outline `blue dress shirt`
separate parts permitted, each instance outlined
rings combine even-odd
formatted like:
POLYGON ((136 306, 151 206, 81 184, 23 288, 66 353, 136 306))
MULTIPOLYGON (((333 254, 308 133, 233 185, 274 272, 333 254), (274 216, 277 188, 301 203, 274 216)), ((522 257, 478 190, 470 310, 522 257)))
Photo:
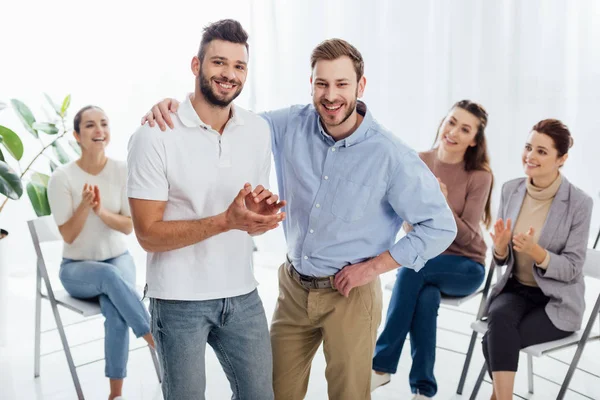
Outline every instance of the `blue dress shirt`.
POLYGON ((364 118, 357 130, 348 137, 336 142, 322 127, 319 116, 313 105, 295 106, 262 114, 271 127, 272 143, 280 197, 288 202, 284 210, 287 214, 283 226, 288 248, 288 256, 300 274, 318 277, 331 276, 347 265, 362 262, 389 250, 393 258, 401 265, 419 271, 427 261, 443 252, 454 240, 457 230, 454 217, 439 187, 439 182, 414 151, 376 121, 363 103, 358 101, 358 111, 364 118), (410 223, 414 229, 396 242, 396 238, 403 221, 410 223))

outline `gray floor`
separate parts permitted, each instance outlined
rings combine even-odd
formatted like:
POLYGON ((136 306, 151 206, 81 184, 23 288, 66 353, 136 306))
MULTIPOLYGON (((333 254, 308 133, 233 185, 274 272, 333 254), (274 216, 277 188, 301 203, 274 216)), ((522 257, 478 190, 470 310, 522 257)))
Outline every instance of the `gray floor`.
MULTIPOLYGON (((43 335, 42 352, 51 354, 42 358, 41 378, 33 379, 33 343, 34 277, 33 268, 10 274, 9 281, 9 318, 7 347, 0 347, 0 399, 30 399, 47 400, 74 399, 75 395, 57 333, 47 333, 43 335)), ((439 318, 436 372, 439 389, 436 399, 453 399, 468 398, 454 394, 462 366, 470 332, 469 325, 473 318, 469 313, 474 313, 478 304, 477 299, 459 309, 441 308, 439 318)), ((125 389, 126 399, 131 400, 146 399, 158 400, 162 398, 148 351, 141 340, 132 339, 132 346, 141 348, 131 352, 125 389)), ((74 350, 74 357, 77 364, 91 362, 103 356, 103 325, 102 317, 69 327, 67 333, 74 350)), ((537 377, 535 381, 536 395, 527 395, 526 376, 523 369, 517 376, 516 391, 521 397, 535 399, 553 399, 558 392, 558 386, 543 378, 561 381, 568 367, 553 358, 534 359, 535 372, 545 378, 537 377)), ((588 344, 580 365, 584 369, 591 371, 595 376, 577 371, 570 387, 581 394, 570 391, 566 399, 600 399, 600 343, 596 341, 588 344)), ((258 252, 256 256, 256 276, 260 283, 259 289, 269 317, 272 313, 277 295, 276 268, 282 256, 258 252)), ((78 369, 86 399, 107 399, 108 383, 103 374, 104 366, 101 360, 78 369)), ((411 362, 406 346, 401 359, 399 370, 389 385, 379 388, 373 395, 373 399, 411 399, 407 378, 411 362)), ((213 352, 207 351, 207 399, 228 399, 231 395, 228 383, 213 352)), ((314 359, 307 399, 326 399, 326 382, 324 378, 325 362, 321 350, 314 359)), ((470 392, 482 360, 478 346, 464 393, 470 392)), ((44 301, 43 320, 43 329, 51 329, 54 323, 48 304, 44 301)), ((555 358, 568 362, 573 354, 573 349, 556 353, 555 358)), ((76 322, 80 318, 70 312, 63 310, 61 314, 66 322, 76 322)), ((479 398, 488 399, 492 389, 489 384, 483 384, 479 398)), ((143 277, 143 256, 137 255, 138 275, 143 277)), ((383 276, 383 284, 393 280, 393 273, 383 276)), ((385 291, 384 303, 386 308, 391 293, 385 291)), ((526 365, 526 360, 522 359, 522 367, 526 365)))

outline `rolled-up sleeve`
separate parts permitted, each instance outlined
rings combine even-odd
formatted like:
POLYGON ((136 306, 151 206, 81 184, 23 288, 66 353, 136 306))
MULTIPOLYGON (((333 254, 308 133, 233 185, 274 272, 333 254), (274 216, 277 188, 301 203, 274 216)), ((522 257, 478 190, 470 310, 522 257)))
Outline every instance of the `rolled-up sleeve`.
POLYGON ((392 208, 400 218, 413 226, 413 230, 394 244, 390 250, 391 255, 399 265, 419 271, 427 261, 435 257, 448 248, 455 238, 457 233, 457 228, 453 213, 439 187, 439 182, 415 152, 411 150, 404 154, 394 172, 388 188, 388 200, 392 208))

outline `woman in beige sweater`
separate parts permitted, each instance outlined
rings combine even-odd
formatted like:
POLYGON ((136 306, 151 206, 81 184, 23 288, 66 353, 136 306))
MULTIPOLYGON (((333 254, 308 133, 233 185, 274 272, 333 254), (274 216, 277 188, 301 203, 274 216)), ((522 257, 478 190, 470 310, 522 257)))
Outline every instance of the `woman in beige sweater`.
POLYGON ((517 369, 520 349, 533 345, 563 338, 580 328, 584 310, 584 293, 585 289, 582 272, 587 246, 593 201, 589 196, 569 182, 559 171, 568 157, 568 151, 573 142, 569 131, 563 123, 554 119, 546 119, 533 126, 523 150, 522 161, 526 177, 504 183, 498 216, 492 235, 494 242, 494 255, 497 265, 507 265, 506 272, 492 292, 488 304, 488 330, 483 340, 483 350, 488 369, 492 376, 494 391, 492 399, 512 399, 515 374, 517 369))
POLYGON ((442 293, 451 296, 465 296, 474 292, 481 284, 485 275, 484 268, 486 245, 483 239, 480 223, 490 224, 490 195, 493 179, 489 165, 486 142, 484 134, 487 123, 487 113, 480 105, 464 99, 453 106, 439 127, 436 139, 436 145, 433 149, 419 154, 421 158, 438 179, 442 190, 454 215, 457 227, 457 236, 449 248, 440 255, 428 261, 419 272, 406 268, 399 268, 388 311, 386 325, 377 342, 373 363, 372 390, 390 381, 390 374, 395 373, 406 336, 410 333, 413 361, 409 381, 415 399, 429 399, 437 393, 437 387, 434 372, 436 341, 437 315, 442 293))

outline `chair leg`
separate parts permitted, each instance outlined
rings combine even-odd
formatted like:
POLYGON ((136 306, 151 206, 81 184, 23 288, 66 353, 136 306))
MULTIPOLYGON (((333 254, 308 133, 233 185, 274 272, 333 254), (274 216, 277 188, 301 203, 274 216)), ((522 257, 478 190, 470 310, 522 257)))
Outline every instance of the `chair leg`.
POLYGON ((600 296, 599 296, 594 306, 589 320, 585 328, 581 338, 577 346, 577 349, 566 375, 556 400, 562 400, 565 395, 573 375, 577 367, 585 346, 588 339, 596 318, 600 319, 599 315, 600 307, 600 296))
POLYGON ((478 334, 477 332, 473 331, 470 341, 468 351, 466 355, 465 361, 456 393, 460 395, 463 393, 464 386, 472 357, 478 334))
POLYGON ((565 395, 573 375, 576 369, 581 356, 585 345, 585 341, 580 341, 577 348, 576 352, 565 377, 562 384, 558 395, 556 400, 562 400, 565 395))
POLYGON ((71 375, 77 394, 79 400, 84 400, 84 396, 82 390, 78 377, 73 359, 64 329, 56 303, 51 302, 51 306, 52 306, 59 334, 65 354, 71 375))
POLYGON ((487 371, 487 364, 484 362, 472 392, 470 398, 468 399, 473 400, 475 400, 482 384, 485 374, 487 371))
POLYGON ((159 383, 162 383, 162 373, 158 359, 157 355, 156 350, 149 346, 148 346, 156 372, 159 383))
POLYGON ((36 292, 35 315, 35 332, 34 355, 34 377, 39 377, 40 375, 41 340, 41 277, 38 269, 36 267, 36 292))
POLYGON ((528 385, 529 393, 532 394, 534 393, 534 385, 533 364, 533 359, 532 355, 528 354, 528 385))
POLYGON ((84 400, 84 396, 82 390, 78 377, 72 356, 58 308, 47 272, 46 268, 38 265, 38 269, 44 281, 48 295, 48 299, 50 303, 63 348, 77 395, 78 400, 84 400))

